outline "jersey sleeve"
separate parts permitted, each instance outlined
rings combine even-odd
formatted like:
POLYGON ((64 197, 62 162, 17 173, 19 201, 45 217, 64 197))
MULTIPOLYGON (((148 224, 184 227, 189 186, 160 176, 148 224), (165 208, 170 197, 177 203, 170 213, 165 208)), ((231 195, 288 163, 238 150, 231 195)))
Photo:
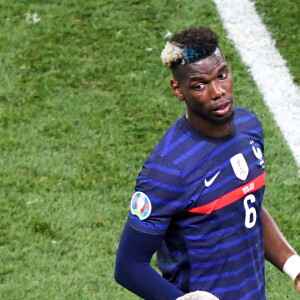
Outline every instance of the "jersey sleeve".
POLYGON ((134 196, 132 196, 131 205, 131 210, 129 218, 129 224, 134 228, 139 231, 150 234, 159 235, 164 234, 169 225, 171 218, 186 208, 186 202, 184 196, 186 188, 185 181, 182 175, 182 172, 171 163, 161 157, 157 158, 151 158, 145 163, 137 179, 134 196))
POLYGON ((184 294, 184 293, 156 272, 150 265, 151 258, 161 244, 163 236, 157 235, 151 235, 136 231, 127 223, 124 228, 117 253, 115 269, 115 280, 124 287, 144 299, 153 299, 171 300, 176 299, 184 294))

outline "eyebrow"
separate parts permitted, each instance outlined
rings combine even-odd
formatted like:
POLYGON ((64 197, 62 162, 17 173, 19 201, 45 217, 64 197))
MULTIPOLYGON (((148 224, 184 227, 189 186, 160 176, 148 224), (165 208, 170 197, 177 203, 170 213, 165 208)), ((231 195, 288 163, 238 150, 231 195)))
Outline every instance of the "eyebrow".
POLYGON ((224 71, 229 71, 229 68, 227 64, 225 65, 223 65, 218 71, 218 73, 220 73, 224 71))
MULTIPOLYGON (((208 80, 204 77, 195 75, 196 76, 191 75, 193 76, 190 76, 189 81, 191 83, 195 81, 205 82, 208 80)), ((219 74, 225 71, 229 71, 229 68, 227 64, 223 65, 218 71, 218 75, 219 74)))
POLYGON ((201 81, 205 82, 206 80, 206 78, 200 76, 196 76, 194 77, 190 77, 189 80, 191 82, 198 81, 203 82, 201 81))

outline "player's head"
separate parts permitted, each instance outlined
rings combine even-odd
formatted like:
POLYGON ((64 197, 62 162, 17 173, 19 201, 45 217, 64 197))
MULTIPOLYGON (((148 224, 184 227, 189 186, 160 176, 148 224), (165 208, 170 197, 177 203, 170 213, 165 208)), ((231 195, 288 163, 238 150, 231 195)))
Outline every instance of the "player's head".
POLYGON ((178 65, 182 65, 186 64, 191 63, 198 60, 203 59, 213 54, 218 46, 218 37, 214 31, 207 27, 199 26, 201 27, 194 27, 184 30, 179 33, 174 35, 171 40, 167 43, 161 55, 162 60, 163 64, 170 66, 173 71, 178 65))
POLYGON ((162 60, 164 64, 170 66, 172 71, 173 77, 171 81, 171 85, 174 95, 180 100, 186 103, 188 115, 208 126, 205 128, 211 128, 210 124, 227 124, 233 118, 233 88, 231 72, 221 51, 218 45, 218 37, 210 28, 204 27, 195 27, 183 31, 175 35, 166 45, 162 53, 162 60))

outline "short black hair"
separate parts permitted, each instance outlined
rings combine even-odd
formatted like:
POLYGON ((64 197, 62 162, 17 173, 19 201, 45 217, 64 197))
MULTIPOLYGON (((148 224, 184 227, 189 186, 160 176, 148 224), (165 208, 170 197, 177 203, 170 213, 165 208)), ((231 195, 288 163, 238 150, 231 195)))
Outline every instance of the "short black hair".
MULTIPOLYGON (((193 27, 186 29, 179 33, 174 35, 169 42, 177 44, 180 48, 191 49, 193 56, 194 50, 197 54, 197 60, 205 58, 213 54, 218 46, 218 37, 216 33, 208 27, 202 26, 197 27, 193 27)), ((180 61, 172 63, 171 68, 181 63, 180 61)))

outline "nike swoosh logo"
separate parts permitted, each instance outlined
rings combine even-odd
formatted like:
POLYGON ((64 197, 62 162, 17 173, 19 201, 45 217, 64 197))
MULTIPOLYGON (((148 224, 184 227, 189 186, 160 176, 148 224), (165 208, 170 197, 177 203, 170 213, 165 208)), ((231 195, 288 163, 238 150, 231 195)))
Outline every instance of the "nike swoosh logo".
POLYGON ((211 186, 217 177, 219 175, 220 171, 214 175, 210 180, 205 179, 204 182, 205 186, 207 187, 211 186))

